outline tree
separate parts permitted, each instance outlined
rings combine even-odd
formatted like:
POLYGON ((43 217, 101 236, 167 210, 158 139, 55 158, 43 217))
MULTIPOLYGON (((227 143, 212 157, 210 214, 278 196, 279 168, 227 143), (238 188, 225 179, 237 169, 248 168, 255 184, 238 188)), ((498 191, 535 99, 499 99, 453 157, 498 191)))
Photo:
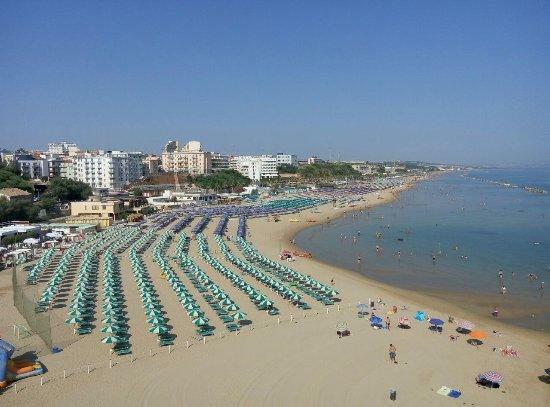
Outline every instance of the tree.
POLYGON ((226 190, 233 191, 241 189, 250 184, 251 180, 234 170, 222 170, 207 176, 202 175, 195 178, 194 183, 199 187, 207 189, 212 189, 217 191, 226 190))
POLYGON ((53 178, 50 182, 46 191, 43 197, 51 198, 59 202, 81 201, 87 199, 92 193, 91 187, 85 183, 68 179, 60 178, 53 178))
POLYGON ((0 222, 15 221, 15 220, 22 221, 28 221, 32 222, 37 220, 38 216, 39 209, 30 202, 26 201, 17 201, 19 200, 9 201, 4 198, 0 198, 0 222))
POLYGON ((139 197, 143 196, 143 191, 142 189, 138 187, 134 187, 133 189, 132 187, 132 195, 135 197, 139 197))
POLYGON ((277 168, 279 173, 286 174, 296 174, 298 171, 298 167, 294 165, 288 164, 280 164, 277 168))
POLYGON ((353 168, 349 163, 315 163, 303 166, 298 169, 298 174, 303 178, 310 181, 325 181, 348 178, 355 179, 361 178, 361 173, 353 168))
POLYGON ((6 165, 4 164, 0 164, 0 189, 5 188, 18 188, 32 193, 34 190, 33 184, 19 175, 15 167, 6 165))

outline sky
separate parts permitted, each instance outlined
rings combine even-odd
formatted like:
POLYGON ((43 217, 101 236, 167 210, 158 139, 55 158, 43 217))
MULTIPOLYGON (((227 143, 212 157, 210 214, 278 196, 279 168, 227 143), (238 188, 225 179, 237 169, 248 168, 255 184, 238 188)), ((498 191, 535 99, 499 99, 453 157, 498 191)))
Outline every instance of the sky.
POLYGON ((230 1, 165 1, 129 2, 19 1, 3 2, 0 11, 0 148, 44 148, 48 142, 67 140, 78 143, 79 147, 159 152, 168 140, 200 140, 206 150, 241 154, 286 152, 345 160, 401 160, 494 165, 550 164, 550 1, 230 1))

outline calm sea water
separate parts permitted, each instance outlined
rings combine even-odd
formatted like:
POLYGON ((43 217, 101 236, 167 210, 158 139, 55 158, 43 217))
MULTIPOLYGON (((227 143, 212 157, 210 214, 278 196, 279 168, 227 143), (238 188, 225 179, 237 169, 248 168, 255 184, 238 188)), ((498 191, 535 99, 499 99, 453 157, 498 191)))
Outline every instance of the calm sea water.
POLYGON ((452 301, 462 301, 466 298, 474 298, 480 312, 488 314, 494 305, 500 306, 502 319, 514 324, 537 329, 550 330, 550 211, 550 194, 543 195, 531 193, 519 188, 507 188, 481 180, 501 181, 520 186, 529 186, 550 190, 550 169, 515 169, 511 170, 488 170, 445 174, 420 183, 403 193, 391 204, 380 206, 354 216, 350 213, 328 225, 318 225, 300 232, 296 238, 296 243, 320 260, 359 272, 375 280, 405 288, 446 296, 452 301), (500 294, 502 284, 508 289, 505 295, 500 294), (529 272, 536 275, 536 280, 528 279, 529 272), (546 280, 548 284, 541 291, 541 282, 546 280), (498 275, 501 269, 503 274, 502 282, 498 275), (361 263, 356 262, 361 255, 361 263), (462 175, 472 176, 475 180, 462 175))

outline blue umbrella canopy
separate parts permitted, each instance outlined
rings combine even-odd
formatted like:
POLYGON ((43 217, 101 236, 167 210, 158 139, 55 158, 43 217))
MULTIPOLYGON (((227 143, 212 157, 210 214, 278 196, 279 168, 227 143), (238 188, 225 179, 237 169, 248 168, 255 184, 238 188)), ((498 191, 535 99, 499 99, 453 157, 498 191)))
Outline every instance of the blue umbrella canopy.
POLYGON ((382 323, 382 318, 381 318, 377 316, 371 316, 369 320, 373 325, 378 325, 382 323))
POLYGON ((440 320, 442 319, 435 318, 431 318, 429 321, 430 325, 432 325, 439 326, 444 324, 444 321, 440 320))

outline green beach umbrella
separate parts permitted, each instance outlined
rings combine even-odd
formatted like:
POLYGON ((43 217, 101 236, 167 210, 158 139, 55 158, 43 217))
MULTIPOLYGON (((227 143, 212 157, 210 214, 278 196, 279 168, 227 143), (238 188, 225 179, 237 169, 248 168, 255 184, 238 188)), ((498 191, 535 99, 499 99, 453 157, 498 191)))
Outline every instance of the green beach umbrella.
POLYGON ((245 320, 247 316, 245 313, 241 312, 237 312, 232 316, 234 320, 245 320))
POLYGON ((102 344, 103 343, 110 344, 114 344, 118 342, 118 339, 116 337, 112 336, 108 336, 101 339, 102 344))
POLYGON ((160 334, 168 332, 170 330, 164 325, 157 325, 150 328, 149 327, 149 332, 157 334, 160 334))
POLYGON ((202 317, 195 318, 197 319, 192 320, 192 323, 197 326, 200 326, 207 325, 208 321, 208 320, 202 317))

